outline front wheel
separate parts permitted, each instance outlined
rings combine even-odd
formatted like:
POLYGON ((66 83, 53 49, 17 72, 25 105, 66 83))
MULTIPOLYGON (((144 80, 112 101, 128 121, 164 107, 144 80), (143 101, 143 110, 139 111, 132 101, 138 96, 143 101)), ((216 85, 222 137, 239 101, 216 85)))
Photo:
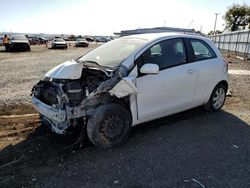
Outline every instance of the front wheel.
POLYGON ((94 113, 89 119, 87 125, 87 133, 90 140, 93 144, 104 149, 107 149, 115 147, 122 144, 127 140, 131 130, 131 126, 132 122, 131 116, 128 110, 124 107, 118 104, 112 103, 100 106, 96 109, 94 113))
POLYGON ((224 104, 226 99, 226 95, 227 89, 225 85, 221 84, 220 84, 216 86, 212 93, 208 102, 205 106, 206 109, 211 111, 215 112, 219 110, 223 107, 224 104))

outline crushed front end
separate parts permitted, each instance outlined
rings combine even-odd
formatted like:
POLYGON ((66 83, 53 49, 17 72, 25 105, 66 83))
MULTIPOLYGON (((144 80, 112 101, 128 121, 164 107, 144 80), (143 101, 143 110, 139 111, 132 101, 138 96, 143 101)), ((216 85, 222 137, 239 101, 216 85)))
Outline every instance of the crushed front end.
POLYGON ((124 76, 124 68, 116 71, 109 71, 109 72, 102 70, 87 68, 82 68, 82 70, 80 78, 74 79, 66 79, 50 78, 48 77, 40 81, 33 87, 31 97, 32 95, 32 103, 34 107, 41 115, 42 121, 46 122, 46 124, 49 124, 53 132, 60 134, 65 134, 70 127, 74 128, 78 126, 82 126, 86 119, 94 110, 98 106, 104 103, 109 102, 110 98, 108 91, 114 87, 124 76))

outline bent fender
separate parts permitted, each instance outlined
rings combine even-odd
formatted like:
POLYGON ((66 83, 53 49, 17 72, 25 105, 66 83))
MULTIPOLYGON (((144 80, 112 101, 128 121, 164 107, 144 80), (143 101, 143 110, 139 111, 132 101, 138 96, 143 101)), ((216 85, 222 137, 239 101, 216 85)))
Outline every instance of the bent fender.
POLYGON ((126 77, 124 78, 117 83, 109 92, 111 95, 115 95, 116 97, 121 98, 129 95, 135 93, 137 93, 137 89, 133 82, 134 78, 135 77, 126 77))

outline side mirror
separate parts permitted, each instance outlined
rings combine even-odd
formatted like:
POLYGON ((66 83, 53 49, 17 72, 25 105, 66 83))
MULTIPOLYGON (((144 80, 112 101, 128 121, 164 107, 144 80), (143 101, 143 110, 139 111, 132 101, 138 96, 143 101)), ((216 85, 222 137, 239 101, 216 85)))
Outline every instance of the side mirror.
POLYGON ((158 74, 159 72, 159 66, 156 64, 146 63, 148 64, 145 64, 141 67, 140 72, 144 74, 158 74))

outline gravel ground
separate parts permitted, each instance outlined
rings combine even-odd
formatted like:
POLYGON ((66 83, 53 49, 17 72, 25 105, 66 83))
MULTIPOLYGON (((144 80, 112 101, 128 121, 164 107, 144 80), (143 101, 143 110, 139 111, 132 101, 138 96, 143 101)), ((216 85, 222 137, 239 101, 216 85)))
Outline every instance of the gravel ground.
MULTIPOLYGON (((20 115, 2 116, 1 114, 24 114, 34 112, 29 105, 29 95, 32 85, 42 78, 44 73, 57 64, 80 55, 91 49, 77 49, 70 47, 67 51, 61 50, 49 50, 44 47, 34 46, 31 53, 8 53, 0 52, 0 71, 1 79, 0 102, 2 109, 8 109, 0 113, 0 187, 127 187, 137 188, 146 187, 196 188, 203 186, 208 187, 250 188, 250 126, 250 75, 229 75, 230 89, 231 94, 227 99, 222 111, 215 113, 204 112, 200 107, 175 115, 144 124, 133 128, 132 133, 127 143, 120 147, 110 150, 104 151, 95 147, 87 141, 82 149, 64 152, 63 148, 73 142, 75 138, 56 136, 41 128, 38 116, 34 115, 18 116, 20 115), (9 163, 15 161, 14 165, 9 163)), ((233 54, 225 54, 225 57, 230 58, 229 70, 250 70, 250 61, 243 62, 234 58, 233 54)))
POLYGON ((38 46, 31 46, 31 52, 13 53, 5 53, 4 48, 0 46, 0 73, 1 77, 0 82, 0 110, 7 107, 12 107, 18 105, 26 105, 30 104, 30 93, 31 89, 39 80, 43 78, 45 73, 49 70, 55 66, 73 58, 79 57, 87 52, 96 46, 94 43, 87 48, 76 48, 71 46, 68 50, 52 49, 47 49, 44 45, 38 46))

